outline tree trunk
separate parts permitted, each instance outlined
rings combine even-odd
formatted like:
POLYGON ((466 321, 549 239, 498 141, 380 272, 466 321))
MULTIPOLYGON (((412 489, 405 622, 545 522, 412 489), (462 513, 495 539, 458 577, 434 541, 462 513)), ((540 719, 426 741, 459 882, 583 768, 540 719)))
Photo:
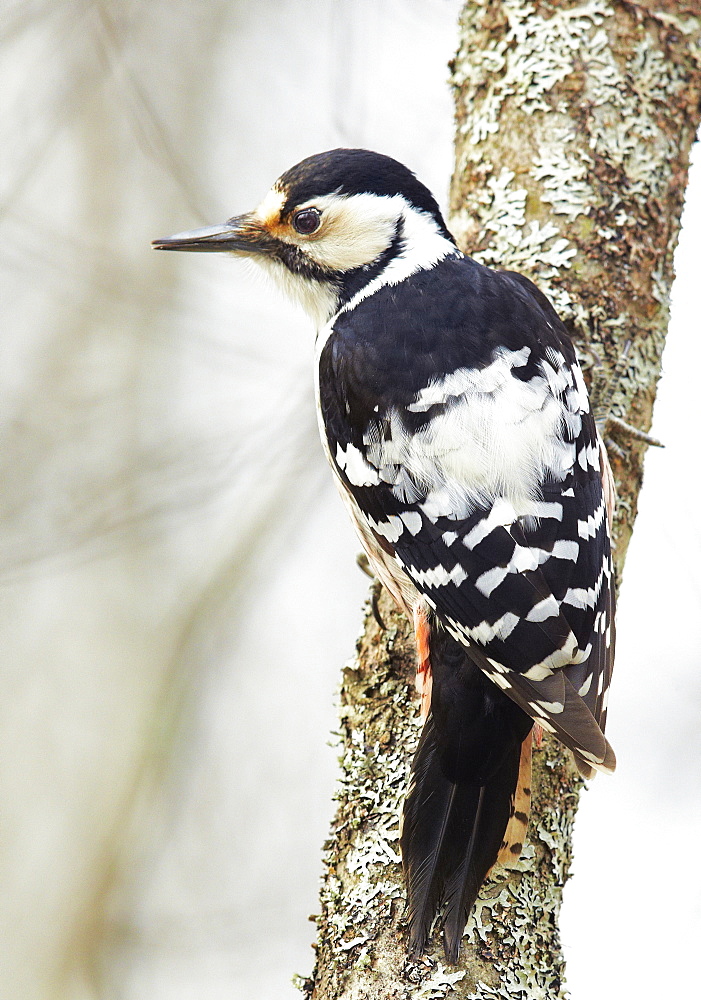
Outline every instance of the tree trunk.
MULTIPOLYGON (((701 5, 697 2, 471 0, 461 17, 459 50, 451 68, 456 104, 456 168, 451 191, 452 229, 464 249, 484 264, 518 270, 533 279, 550 297, 573 335, 598 408, 643 430, 649 427, 666 330, 673 265, 691 146, 698 125, 701 90, 701 5)), ((402 919, 404 894, 398 846, 398 820, 420 727, 413 681, 415 658, 410 628, 382 593, 378 603, 384 631, 369 608, 354 662, 345 668, 341 696, 341 774, 337 793, 338 809, 326 848, 316 966, 312 978, 298 984, 312 1000, 459 997, 562 998, 564 967, 556 923, 571 859, 571 834, 581 784, 568 753, 548 735, 534 754, 533 812, 525 854, 512 870, 502 870, 484 886, 468 926, 459 966, 446 968, 437 934, 427 957, 407 960, 402 919)), ((619 576, 635 519, 646 444, 631 438, 615 419, 606 425, 619 494, 614 532, 619 576)))

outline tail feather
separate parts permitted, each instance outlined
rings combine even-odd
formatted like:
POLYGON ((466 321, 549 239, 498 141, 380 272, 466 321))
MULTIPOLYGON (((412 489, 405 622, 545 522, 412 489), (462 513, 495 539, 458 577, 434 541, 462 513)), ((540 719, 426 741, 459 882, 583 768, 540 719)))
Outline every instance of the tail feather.
POLYGON ((464 927, 482 884, 502 851, 508 850, 513 861, 515 844, 523 844, 530 796, 530 753, 521 748, 525 740, 530 746, 531 718, 486 677, 472 653, 440 627, 430 626, 430 658, 432 677, 431 705, 412 767, 412 782, 405 804, 400 843, 407 887, 407 910, 410 954, 417 955, 424 951, 436 913, 444 906, 442 922, 446 955, 451 963, 457 960, 464 927))
MULTIPOLYGON (((493 831, 484 831, 486 785, 480 788, 470 837, 464 852, 464 857, 456 870, 449 879, 445 889, 446 905, 443 920, 444 947, 448 961, 452 963, 457 962, 463 933, 472 907, 482 884, 492 866, 493 846, 489 841, 494 837, 493 831), (492 838, 487 835, 492 833, 492 838)), ((502 833, 497 833, 501 842, 502 833)))
POLYGON ((443 899, 447 878, 461 865, 471 825, 470 819, 477 811, 480 792, 479 787, 460 785, 447 779, 442 772, 433 716, 428 716, 414 760, 412 784, 405 804, 400 842, 408 894, 407 915, 409 926, 409 953, 415 957, 424 951, 434 917, 443 899))
MULTIPOLYGON (((408 893, 409 953, 414 956, 422 953, 427 943, 434 917, 443 902, 445 907, 442 921, 446 956, 450 962, 457 962, 462 937, 469 914, 485 878, 505 848, 514 859, 511 842, 505 847, 516 811, 522 815, 515 823, 524 836, 524 800, 518 798, 520 768, 523 755, 519 743, 513 746, 492 776, 482 785, 451 781, 443 772, 440 745, 433 718, 429 716, 414 760, 412 785, 405 805, 401 844, 408 893)), ((528 776, 524 780, 530 786, 530 757, 528 753, 528 776)), ((525 742, 530 745, 530 732, 525 742)))

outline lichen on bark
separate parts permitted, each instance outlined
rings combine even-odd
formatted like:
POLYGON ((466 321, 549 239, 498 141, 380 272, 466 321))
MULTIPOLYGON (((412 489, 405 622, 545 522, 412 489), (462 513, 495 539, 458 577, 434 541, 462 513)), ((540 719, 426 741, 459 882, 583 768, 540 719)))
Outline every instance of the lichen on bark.
POLYGON ((402 917, 404 892, 398 848, 400 812, 408 781, 408 766, 421 733, 414 688, 415 652, 410 626, 384 593, 379 599, 380 616, 387 628, 381 629, 369 606, 355 659, 345 667, 342 681, 339 741, 341 774, 336 795, 338 805, 330 839, 325 846, 325 869, 318 922, 317 963, 314 979, 300 984, 312 998, 339 997, 357 1000, 457 997, 538 997, 557 997, 563 980, 563 960, 553 961, 551 940, 570 863, 570 837, 576 802, 572 789, 580 784, 569 756, 556 741, 546 738, 534 754, 534 801, 542 806, 534 811, 528 846, 513 869, 500 869, 486 884, 470 921, 460 969, 446 966, 437 934, 427 955, 420 960, 407 959, 402 917), (547 807, 557 801, 556 811, 547 807))
MULTIPOLYGON (((673 264, 688 169, 688 155, 699 123, 699 10, 693 15, 689 4, 667 5, 589 0, 585 2, 476 1, 465 5, 461 20, 461 44, 451 67, 456 97, 456 166, 451 193, 451 225, 463 248, 484 264, 518 270, 532 278, 550 296, 576 342, 584 368, 612 389, 612 413, 643 430, 649 428, 667 323, 673 264), (610 378, 629 341, 625 364, 610 378)), ((618 440, 626 449, 626 458, 612 455, 619 489, 616 560, 620 571, 635 520, 645 445, 618 440)))
MULTIPOLYGON (((643 4, 613 0, 471 0, 461 14, 459 48, 451 67, 456 106, 456 167, 451 190, 451 227, 463 248, 486 265, 516 269, 529 276, 551 297, 574 339, 595 395, 610 398, 614 414, 643 430, 649 427, 667 324, 673 265, 691 144, 698 126, 701 91, 701 11, 698 4, 665 2, 643 4)), ((414 649, 408 624, 382 594, 378 603, 386 629, 381 629, 369 607, 354 661, 345 668, 342 682, 338 806, 325 856, 315 971, 299 987, 313 1000, 417 1000, 421 998, 556 1000, 566 994, 557 920, 571 858, 571 833, 581 785, 567 751, 547 736, 534 755, 533 814, 523 858, 512 870, 500 870, 485 885, 468 925, 459 966, 446 967, 436 933, 427 956, 417 961, 407 959, 402 918, 404 893, 398 848, 400 810, 420 729, 413 685, 414 649)), ((621 571, 636 512, 645 445, 611 430, 622 450, 612 456, 619 496, 615 530, 617 569, 621 571)))

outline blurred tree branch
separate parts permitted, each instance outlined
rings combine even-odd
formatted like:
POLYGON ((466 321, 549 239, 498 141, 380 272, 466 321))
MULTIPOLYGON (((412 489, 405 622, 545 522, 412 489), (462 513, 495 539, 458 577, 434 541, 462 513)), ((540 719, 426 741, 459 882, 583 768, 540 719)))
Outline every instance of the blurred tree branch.
MULTIPOLYGON (((477 0, 466 5, 461 19, 459 49, 451 67, 456 106, 456 168, 451 192, 452 228, 464 249, 484 263, 526 273, 550 296, 574 337, 596 400, 614 415, 641 429, 649 428, 668 319, 668 305, 691 145, 698 127, 701 90, 701 6, 696 2, 477 0)), ((527 851, 515 870, 502 873, 486 884, 470 923, 459 967, 445 969, 439 945, 420 961, 407 960, 402 925, 403 889, 398 852, 398 817, 419 728, 412 687, 414 656, 408 624, 380 597, 383 632, 369 612, 354 663, 343 671, 338 809, 326 850, 315 971, 300 987, 313 999, 467 997, 478 999, 563 997, 564 966, 556 922, 571 858, 571 833, 581 784, 565 752, 549 739, 535 755, 534 808, 527 851)), ((610 449, 619 495, 615 534, 619 577, 634 524, 646 444, 626 437, 619 424, 608 424, 617 447, 610 449)))

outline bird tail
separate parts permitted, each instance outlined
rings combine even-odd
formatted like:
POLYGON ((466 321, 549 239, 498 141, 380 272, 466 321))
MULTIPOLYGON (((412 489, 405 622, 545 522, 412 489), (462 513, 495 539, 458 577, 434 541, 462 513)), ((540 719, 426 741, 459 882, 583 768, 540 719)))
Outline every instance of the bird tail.
POLYGON ((481 673, 469 658, 469 652, 442 631, 431 629, 431 663, 433 675, 432 704, 412 766, 412 781, 405 805, 400 843, 408 895, 409 953, 415 957, 424 951, 434 917, 441 906, 445 953, 450 962, 456 963, 467 918, 483 882, 496 861, 517 860, 524 840, 530 806, 530 769, 531 719, 481 673))

